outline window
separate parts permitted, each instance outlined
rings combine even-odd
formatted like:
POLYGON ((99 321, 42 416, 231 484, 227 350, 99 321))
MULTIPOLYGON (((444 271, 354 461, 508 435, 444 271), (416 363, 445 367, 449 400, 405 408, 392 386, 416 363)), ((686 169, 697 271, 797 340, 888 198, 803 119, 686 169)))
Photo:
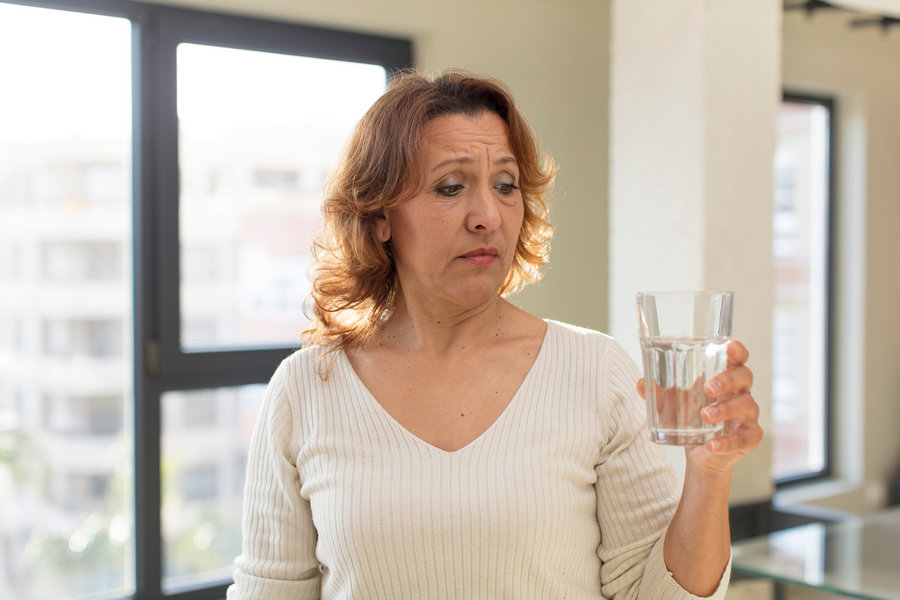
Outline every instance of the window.
POLYGON ((225 580, 231 575, 233 558, 240 552, 240 509, 246 456, 253 425, 265 391, 265 385, 248 385, 235 387, 167 392, 162 396, 162 412, 163 420, 161 457, 163 495, 161 508, 164 564, 163 568, 163 589, 174 591, 181 586, 225 580))
POLYGON ((775 300, 773 320, 773 399, 772 403, 773 477, 777 483, 787 483, 827 475, 830 469, 829 353, 830 225, 833 167, 832 143, 834 111, 831 99, 786 94, 777 115, 777 136, 774 172, 774 192, 773 253, 775 273, 775 300))
POLYGON ((0 512, 0 597, 25 600, 84 596, 103 592, 124 596, 134 591, 133 435, 130 419, 134 398, 131 376, 132 287, 130 275, 131 195, 127 185, 131 160, 131 24, 124 18, 0 4, 0 199, 0 255, 5 276, 0 282, 0 327, 11 328, 0 339, 0 506, 14 507, 0 512), (120 184, 103 190, 102 198, 83 178, 96 165, 120 184))
POLYGON ((310 241, 317 230, 322 182, 352 125, 383 90, 390 71, 411 64, 411 44, 402 40, 118 0, 0 0, 0 193, 0 480, 0 505, 16 508, 0 513, 0 597, 27 600, 86 597, 160 599, 222 598, 240 547, 240 508, 247 447, 265 385, 280 360, 299 345, 310 241))
POLYGON ((197 268, 197 259, 211 251, 221 262, 213 275, 199 280, 182 277, 180 315, 184 322, 203 320, 214 323, 212 330, 191 327, 182 329, 180 343, 184 349, 272 344, 295 345, 306 324, 301 304, 311 289, 306 274, 310 261, 309 250, 319 225, 321 191, 300 188, 299 169, 328 170, 357 120, 384 89, 385 72, 382 66, 180 42, 176 49, 180 192, 179 214, 181 263, 197 268), (209 181, 220 182, 211 189, 209 181))

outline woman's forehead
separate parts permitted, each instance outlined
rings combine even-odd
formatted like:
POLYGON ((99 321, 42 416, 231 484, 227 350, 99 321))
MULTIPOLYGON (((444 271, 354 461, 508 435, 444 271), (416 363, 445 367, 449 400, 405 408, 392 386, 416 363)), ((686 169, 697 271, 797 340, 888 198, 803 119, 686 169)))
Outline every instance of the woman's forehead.
POLYGON ((473 154, 487 153, 505 158, 515 158, 509 143, 509 129, 505 121, 495 113, 486 111, 474 116, 459 114, 441 115, 433 118, 423 127, 420 139, 419 158, 427 163, 437 161, 457 155, 461 158, 473 154))

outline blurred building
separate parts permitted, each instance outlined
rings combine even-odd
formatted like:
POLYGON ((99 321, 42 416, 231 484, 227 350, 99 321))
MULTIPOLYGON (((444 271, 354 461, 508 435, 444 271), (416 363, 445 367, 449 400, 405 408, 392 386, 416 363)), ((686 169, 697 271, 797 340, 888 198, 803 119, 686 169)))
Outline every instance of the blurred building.
MULTIPOLYGON (((100 581, 113 588, 129 585, 132 535, 133 401, 132 384, 131 203, 128 147, 122 140, 71 140, 0 146, 0 451, 0 554, 0 597, 29 598, 52 594, 55 585, 66 585, 65 595, 96 590, 100 581), (55 569, 79 571, 82 583, 41 578, 36 569, 56 553, 55 569)), ((184 347, 275 344, 297 345, 305 323, 300 306, 308 290, 309 247, 318 228, 321 189, 335 150, 283 159, 276 138, 263 145, 257 131, 252 162, 246 159, 251 140, 236 138, 211 148, 184 146, 181 209, 182 340, 184 347)), ((165 393, 162 408, 163 527, 167 545, 165 572, 170 580, 197 577, 214 555, 227 578, 232 558, 239 552, 240 507, 247 445, 263 390, 261 386, 165 393), (195 563, 196 550, 203 550, 207 559, 195 563)))

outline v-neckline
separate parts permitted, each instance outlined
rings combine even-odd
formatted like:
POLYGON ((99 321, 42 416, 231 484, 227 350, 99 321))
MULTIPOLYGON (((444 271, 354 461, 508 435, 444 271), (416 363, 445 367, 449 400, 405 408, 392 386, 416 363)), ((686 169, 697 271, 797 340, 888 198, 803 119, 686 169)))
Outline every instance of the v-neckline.
POLYGON ((552 321, 546 320, 547 325, 544 332, 540 347, 531 365, 516 390, 500 413, 481 433, 464 445, 454 450, 446 450, 429 442, 412 432, 395 418, 373 394, 358 375, 344 350, 339 350, 340 358, 342 365, 355 387, 360 390, 367 405, 393 428, 398 430, 406 437, 411 438, 414 442, 442 455, 452 456, 460 454, 473 446, 488 436, 490 432, 498 427, 500 422, 507 419, 507 415, 513 411, 515 406, 520 403, 519 398, 526 387, 543 361, 548 348, 552 321))

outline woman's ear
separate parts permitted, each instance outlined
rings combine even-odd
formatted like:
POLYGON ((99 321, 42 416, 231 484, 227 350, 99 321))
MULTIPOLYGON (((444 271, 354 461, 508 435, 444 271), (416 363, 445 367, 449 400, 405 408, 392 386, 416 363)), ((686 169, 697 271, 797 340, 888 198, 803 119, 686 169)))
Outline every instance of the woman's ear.
POLYGON ((391 239, 391 234, 389 218, 386 214, 382 216, 375 217, 374 230, 374 236, 376 241, 384 243, 391 239))

